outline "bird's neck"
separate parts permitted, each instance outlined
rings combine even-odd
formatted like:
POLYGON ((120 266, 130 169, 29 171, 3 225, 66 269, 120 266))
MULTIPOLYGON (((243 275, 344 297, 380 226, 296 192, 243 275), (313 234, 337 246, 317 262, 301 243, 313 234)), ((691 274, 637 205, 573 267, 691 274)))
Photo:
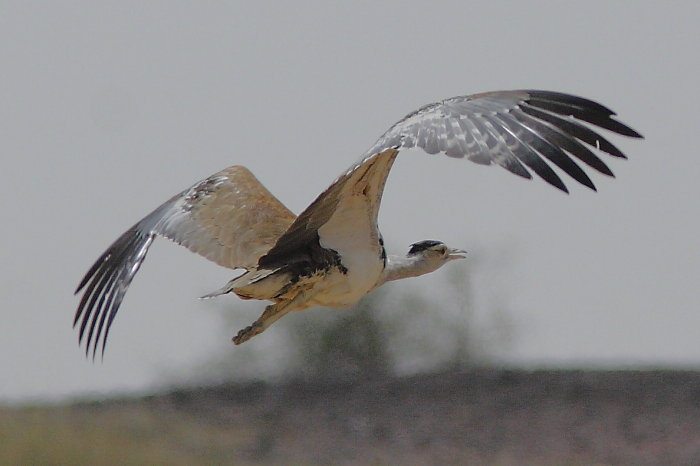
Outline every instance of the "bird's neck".
POLYGON ((380 286, 386 282, 406 278, 419 276, 434 271, 440 266, 426 261, 423 257, 417 256, 395 256, 389 255, 383 273, 377 286, 380 286))

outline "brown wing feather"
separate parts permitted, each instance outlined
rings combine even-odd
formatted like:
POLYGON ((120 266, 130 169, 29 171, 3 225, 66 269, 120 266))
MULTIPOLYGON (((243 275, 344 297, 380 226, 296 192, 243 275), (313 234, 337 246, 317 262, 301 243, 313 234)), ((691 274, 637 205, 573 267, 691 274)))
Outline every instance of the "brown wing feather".
POLYGON ((259 258, 267 252, 294 221, 296 216, 265 188, 247 168, 240 166, 233 166, 219 172, 189 189, 177 202, 178 211, 166 218, 155 228, 156 232, 223 266, 231 268, 252 268, 256 266, 259 258))
POLYGON ((111 325, 132 280, 142 263, 155 236, 162 235, 223 266, 234 268, 254 268, 259 257, 267 252, 294 221, 296 217, 259 182, 248 169, 234 165, 211 176, 168 200, 119 237, 97 260, 83 278, 75 293, 83 293, 74 318, 74 327, 79 323, 79 342, 86 336, 86 353, 92 350, 94 356, 102 336, 102 352, 105 347, 111 325))

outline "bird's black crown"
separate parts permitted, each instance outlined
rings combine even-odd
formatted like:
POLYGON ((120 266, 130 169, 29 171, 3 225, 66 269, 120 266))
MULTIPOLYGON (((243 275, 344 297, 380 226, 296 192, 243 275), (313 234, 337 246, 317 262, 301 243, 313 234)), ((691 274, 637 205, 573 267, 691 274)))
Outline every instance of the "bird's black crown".
POLYGON ((440 241, 434 240, 424 240, 412 244, 409 250, 408 255, 414 255, 429 248, 442 244, 444 244, 440 241))

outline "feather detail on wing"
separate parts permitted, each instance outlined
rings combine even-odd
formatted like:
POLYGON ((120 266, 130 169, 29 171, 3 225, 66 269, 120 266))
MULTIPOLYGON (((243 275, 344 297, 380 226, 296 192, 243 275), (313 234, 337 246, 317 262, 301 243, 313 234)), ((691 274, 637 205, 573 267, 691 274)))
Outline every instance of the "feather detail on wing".
POLYGON ((248 169, 240 166, 233 166, 211 176, 170 199, 140 221, 116 240, 97 260, 79 284, 76 293, 83 292, 74 320, 74 327, 80 322, 79 341, 86 337, 86 353, 92 351, 94 356, 101 336, 104 351, 110 327, 131 282, 140 267, 155 236, 162 235, 223 266, 231 268, 254 268, 260 256, 267 252, 294 221, 296 217, 259 182, 248 169))
POLYGON ((527 90, 491 92, 451 98, 425 106, 403 118, 382 135, 360 161, 358 166, 389 148, 421 148, 430 154, 443 153, 451 157, 466 158, 474 162, 487 165, 494 163, 522 177, 531 178, 530 170, 554 186, 566 192, 567 188, 549 164, 553 164, 580 183, 594 189, 594 184, 571 156, 604 174, 612 176, 612 172, 599 157, 584 144, 617 157, 624 157, 621 151, 603 137, 582 123, 594 125, 625 136, 641 138, 640 134, 612 117, 616 114, 602 105, 587 99, 557 92, 527 90))
POLYGON ((259 258, 267 252, 294 221, 296 216, 290 211, 259 182, 249 170, 241 166, 233 166, 213 175, 192 187, 177 198, 172 208, 158 223, 155 228, 156 232, 225 267, 250 269, 256 266, 259 258))

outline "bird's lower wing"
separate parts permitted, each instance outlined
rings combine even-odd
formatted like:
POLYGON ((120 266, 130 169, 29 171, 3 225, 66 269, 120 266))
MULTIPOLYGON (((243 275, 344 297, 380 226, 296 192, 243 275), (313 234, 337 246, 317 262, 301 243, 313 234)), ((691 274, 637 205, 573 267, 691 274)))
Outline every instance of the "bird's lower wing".
POLYGON ((308 262, 313 267, 324 267, 328 261, 334 262, 337 258, 322 247, 320 243, 331 244, 341 244, 355 241, 354 236, 361 231, 369 231, 372 243, 365 246, 372 248, 381 249, 377 224, 377 217, 386 180, 389 172, 398 153, 397 149, 389 148, 362 164, 355 166, 341 175, 303 211, 267 254, 260 258, 259 266, 272 268, 296 262, 308 262), (321 229, 331 221, 338 227, 331 232, 326 231, 326 237, 321 238, 321 229), (359 204, 352 201, 359 196, 365 200, 359 204), (327 235, 340 237, 334 238, 327 235))
POLYGON ((79 339, 86 338, 86 352, 95 352, 101 339, 103 352, 110 327, 131 282, 140 267, 155 236, 162 235, 223 266, 231 268, 250 268, 255 266, 259 258, 271 248, 275 242, 294 221, 296 217, 278 200, 244 167, 232 166, 209 177, 170 199, 141 220, 116 240, 97 260, 83 278, 75 293, 83 293, 74 318, 74 327, 80 322, 79 339))

